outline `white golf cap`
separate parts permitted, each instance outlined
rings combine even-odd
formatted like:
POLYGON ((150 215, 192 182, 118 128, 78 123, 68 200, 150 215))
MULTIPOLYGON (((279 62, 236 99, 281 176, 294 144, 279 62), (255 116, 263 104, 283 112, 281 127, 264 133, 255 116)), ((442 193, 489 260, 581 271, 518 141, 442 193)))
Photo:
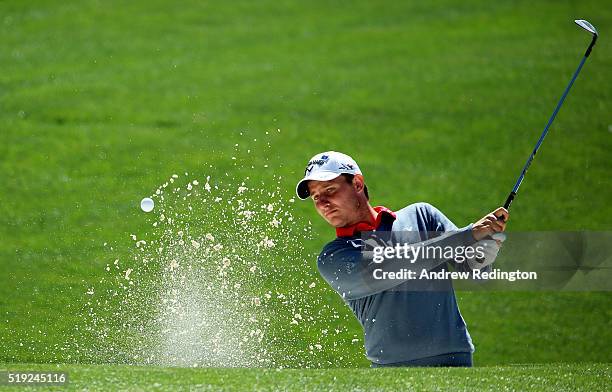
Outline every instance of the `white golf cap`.
POLYGON ((307 184, 309 180, 324 181, 329 181, 334 179, 343 174, 350 174, 354 175, 362 173, 357 164, 350 156, 339 152, 331 151, 317 154, 310 159, 305 170, 304 177, 296 186, 296 192, 299 198, 303 200, 310 196, 307 184))

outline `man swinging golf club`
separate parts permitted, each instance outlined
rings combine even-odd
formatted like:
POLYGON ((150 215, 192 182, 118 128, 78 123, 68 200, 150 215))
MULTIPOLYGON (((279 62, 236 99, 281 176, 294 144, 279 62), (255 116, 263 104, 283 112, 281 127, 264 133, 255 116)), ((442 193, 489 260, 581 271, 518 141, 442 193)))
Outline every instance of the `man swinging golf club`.
POLYGON ((424 288, 407 279, 376 279, 371 276, 372 266, 393 268, 395 260, 377 264, 364 249, 363 232, 405 232, 414 234, 411 245, 446 246, 456 247, 482 245, 488 249, 480 259, 462 263, 441 256, 434 260, 418 260, 412 265, 434 271, 446 271, 449 265, 460 270, 490 267, 497 254, 503 235, 496 234, 504 231, 509 217, 508 211, 501 207, 472 224, 460 229, 435 207, 426 203, 412 204, 396 212, 381 206, 372 207, 369 202, 369 195, 361 170, 352 158, 339 152, 330 151, 315 155, 308 163, 304 177, 297 185, 296 192, 300 199, 311 197, 317 211, 336 231, 337 238, 324 247, 318 259, 318 269, 322 276, 350 307, 364 329, 366 355, 373 367, 388 366, 472 366, 473 345, 465 323, 459 311, 451 282, 441 290, 439 284, 433 289, 424 288))
POLYGON ((397 235, 403 242, 415 244, 416 249, 439 246, 457 249, 461 246, 480 246, 485 249, 484 253, 460 263, 457 258, 438 257, 431 260, 416 256, 410 261, 423 270, 445 272, 449 264, 458 270, 490 268, 497 254, 509 216, 508 211, 524 179, 525 175, 572 86, 598 39, 597 29, 586 20, 578 19, 574 22, 591 35, 591 42, 533 149, 504 205, 474 223, 459 229, 435 207, 425 203, 412 204, 396 212, 381 206, 372 208, 362 173, 354 160, 347 155, 331 151, 316 155, 308 162, 304 177, 295 188, 300 199, 312 198, 317 211, 328 223, 336 228, 337 238, 326 245, 318 258, 318 267, 322 276, 341 296, 352 310, 364 329, 366 355, 372 362, 372 366, 471 366, 474 347, 464 321, 459 311, 451 283, 419 286, 402 275, 397 279, 376 279, 373 275, 373 265, 388 268, 396 277, 400 263, 391 264, 396 259, 377 261, 367 249, 373 243, 378 244, 376 235, 359 233, 392 232, 386 239, 393 238, 395 233, 417 233, 417 235, 397 235))

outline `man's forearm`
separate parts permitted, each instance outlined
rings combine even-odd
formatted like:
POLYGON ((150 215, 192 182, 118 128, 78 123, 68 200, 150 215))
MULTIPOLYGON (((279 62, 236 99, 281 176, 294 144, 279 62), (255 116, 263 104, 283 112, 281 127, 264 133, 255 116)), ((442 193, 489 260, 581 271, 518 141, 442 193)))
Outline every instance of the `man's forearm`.
MULTIPOLYGON (((447 252, 434 252, 433 258, 427 248, 454 249, 471 245, 476 242, 471 233, 471 225, 458 231, 442 233, 440 236, 424 241, 406 244, 413 249, 413 256, 410 260, 393 257, 383 259, 375 262, 372 251, 365 251, 355 248, 344 248, 324 255, 319 261, 319 269, 322 275, 334 289, 345 299, 354 299, 375 294, 382 291, 390 289, 411 279, 376 279, 374 274, 377 269, 389 273, 394 273, 412 271, 417 274, 425 270, 432 270, 449 261, 455 261, 452 257, 445 257, 447 252)), ((407 236, 409 232, 395 232, 396 239, 392 242, 402 243, 402 236, 407 236)))

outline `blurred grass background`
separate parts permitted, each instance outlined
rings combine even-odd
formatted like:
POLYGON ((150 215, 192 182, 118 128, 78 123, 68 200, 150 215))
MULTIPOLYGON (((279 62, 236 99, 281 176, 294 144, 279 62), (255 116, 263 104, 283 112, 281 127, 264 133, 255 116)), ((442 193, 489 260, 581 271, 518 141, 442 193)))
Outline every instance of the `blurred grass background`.
MULTIPOLYGON (((308 159, 317 152, 332 149, 352 154, 364 172, 373 203, 397 209, 416 201, 429 201, 462 226, 502 204, 591 38, 572 23, 574 18, 586 18, 600 30, 601 38, 559 114, 513 206, 510 230, 610 230, 612 95, 610 84, 612 49, 607 31, 612 24, 612 10, 602 1, 525 1, 347 2, 238 1, 232 2, 5 1, 0 3, 0 250, 0 362, 38 362, 67 360, 64 353, 49 349, 71 331, 82 301, 84 284, 103 275, 104 242, 128 245, 127 234, 143 230, 149 224, 137 205, 173 172, 220 176, 227 171, 257 179, 278 173, 290 195, 308 159), (268 142, 271 147, 265 154, 252 156, 254 168, 231 166, 236 142, 242 151, 268 142)), ((595 361, 611 362, 611 293, 459 293, 460 306, 477 347, 476 364, 595 361)), ((295 203, 295 213, 303 220, 313 220, 315 239, 306 243, 308 253, 316 253, 334 234, 307 203, 295 203)), ((320 284, 320 294, 346 316, 349 312, 332 290, 320 284)), ((360 347, 346 347, 346 354, 366 365, 360 347)), ((351 318, 351 330, 360 335, 358 323, 351 318)))

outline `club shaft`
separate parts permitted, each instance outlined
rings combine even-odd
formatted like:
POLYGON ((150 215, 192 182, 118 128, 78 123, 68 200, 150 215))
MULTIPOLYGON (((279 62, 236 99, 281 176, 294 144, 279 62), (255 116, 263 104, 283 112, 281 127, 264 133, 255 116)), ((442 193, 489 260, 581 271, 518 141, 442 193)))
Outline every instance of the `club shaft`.
POLYGON ((543 141, 547 134, 549 129, 561 107, 573 84, 581 70, 588 56, 586 54, 582 59, 578 67, 574 73, 571 79, 552 114, 532 152, 525 164, 520 175, 517 180, 504 205, 504 208, 509 209, 512 202, 518 191, 528 169, 543 141))

